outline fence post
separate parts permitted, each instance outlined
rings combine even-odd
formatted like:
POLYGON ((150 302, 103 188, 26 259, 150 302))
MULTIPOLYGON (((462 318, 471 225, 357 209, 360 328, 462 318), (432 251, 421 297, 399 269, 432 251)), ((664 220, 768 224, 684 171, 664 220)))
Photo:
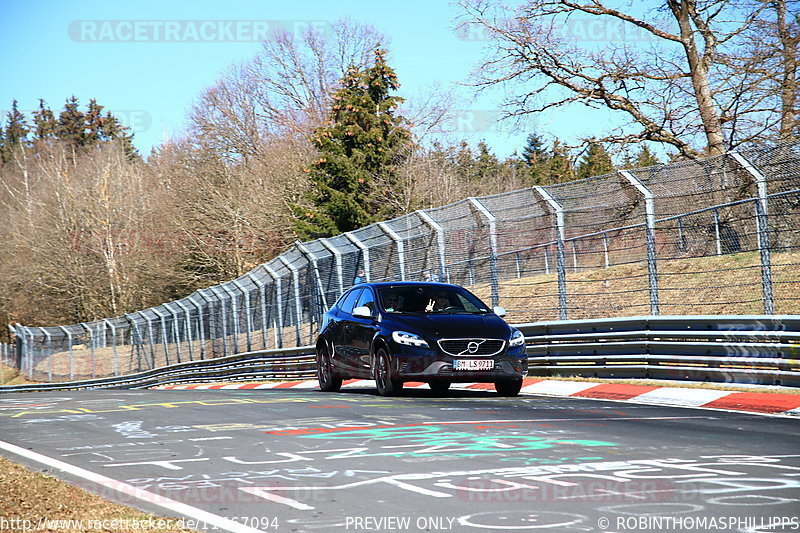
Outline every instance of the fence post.
MULTIPOLYGON (((48 381, 51 382, 53 381, 52 372, 52 353, 51 336, 44 327, 39 327, 40 332, 42 333, 46 340, 46 344, 51 347, 50 348, 47 358, 48 360, 48 381)), ((0 382, 2 382, 2 379, 0 379, 0 382)))
POLYGON ((116 339, 116 328, 109 319, 104 319, 103 321, 111 330, 112 353, 113 355, 113 371, 115 376, 119 375, 118 364, 117 344, 116 339))
POLYGON ((645 234, 648 276, 650 295, 650 311, 651 315, 659 315, 659 309, 658 278, 657 271, 657 262, 655 242, 655 219, 654 196, 647 186, 627 170, 620 170, 619 173, 631 183, 643 196, 645 201, 646 221, 646 230, 645 234))
POLYGON ((283 255, 279 255, 278 258, 291 272, 293 281, 295 306, 295 318, 296 322, 295 326, 296 334, 296 346, 300 346, 302 342, 301 337, 300 324, 302 319, 301 302, 299 282, 299 270, 287 259, 283 255))
POLYGON ((402 238, 391 228, 384 222, 379 222, 377 225, 390 239, 394 241, 396 245, 399 264, 400 281, 405 281, 406 277, 405 272, 405 262, 404 243, 402 238))
POLYGON ((721 256, 722 252, 720 232, 720 221, 719 216, 718 209, 714 208, 713 210, 714 224, 715 232, 716 254, 717 256, 721 256))
POLYGON ((608 239, 607 232, 603 232, 604 259, 604 264, 607 269, 610 265, 610 260, 608 243, 608 239))
POLYGON ((177 362, 180 363, 182 362, 181 351, 181 339, 179 329, 178 311, 172 306, 173 302, 162 304, 169 312, 172 318, 173 324, 173 334, 172 336, 175 342, 176 346, 176 352, 177 362))
POLYGON ((218 293, 218 288, 215 286, 208 289, 214 295, 215 299, 219 304, 221 312, 222 328, 222 340, 223 356, 227 356, 227 339, 228 335, 227 318, 227 314, 225 304, 224 302, 225 296, 218 293))
POLYGON ((282 288, 281 287, 281 278, 275 270, 265 264, 264 267, 268 274, 271 276, 275 283, 275 304, 277 308, 277 326, 276 330, 277 334, 277 348, 283 348, 283 328, 284 324, 283 315, 283 311, 281 299, 282 288))
POLYGON ((495 306, 499 305, 499 277, 497 253, 496 217, 476 198, 469 196, 468 201, 486 218, 489 225, 490 264, 491 285, 492 295, 492 305, 495 306))
POLYGON ((344 292, 342 254, 327 238, 321 238, 319 240, 323 246, 333 254, 335 262, 338 280, 338 288, 339 290, 337 298, 341 296, 344 292))
POLYGON ((226 294, 231 304, 231 326, 233 340, 232 345, 234 354, 239 353, 238 344, 238 339, 240 331, 239 308, 235 292, 229 288, 229 283, 223 283, 219 285, 220 290, 226 294))
POLYGON ((262 348, 266 350, 267 348, 267 340, 266 335, 268 323, 267 320, 266 289, 266 284, 263 282, 251 272, 246 274, 249 279, 255 284, 259 291, 261 296, 261 314, 262 348))
POLYGON ((324 288, 321 279, 318 265, 318 261, 315 255, 303 245, 300 241, 296 241, 296 245, 299 251, 305 256, 307 261, 311 264, 315 276, 315 280, 321 300, 320 300, 325 313, 328 309, 328 306, 324 288))
POLYGON ((138 312, 139 316, 143 318, 147 324, 148 336, 148 343, 150 347, 151 359, 151 368, 156 368, 156 360, 154 343, 153 336, 153 329, 152 325, 151 318, 144 314, 144 311, 138 312))
POLYGON ((563 208, 547 190, 540 186, 534 186, 533 188, 545 201, 554 211, 556 215, 557 233, 557 257, 556 261, 557 265, 559 312, 559 316, 562 321, 567 319, 566 267, 565 252, 565 226, 564 221, 563 208))
MULTIPOLYGON (((206 353, 205 330, 203 326, 203 318, 202 303, 198 303, 194 298, 194 295, 190 295, 187 299, 191 302, 194 307, 196 308, 198 317, 198 340, 200 343, 200 359, 205 360, 206 353)), ((202 296, 199 291, 197 293, 202 296)))
POLYGON ((231 283, 242 293, 244 300, 244 309, 246 329, 246 338, 247 350, 248 352, 252 351, 251 334, 253 328, 251 312, 250 292, 237 280, 233 280, 231 283))
POLYGON ((69 363, 69 367, 70 381, 74 380, 74 363, 72 343, 72 334, 67 328, 63 326, 58 326, 65 334, 67 338, 68 347, 69 363))
POLYGON ((90 367, 91 377, 95 379, 95 363, 94 340, 94 335, 89 325, 85 323, 79 324, 85 329, 88 334, 89 338, 90 360, 90 367))
MULTIPOLYGON (((193 344, 191 322, 190 311, 181 300, 177 300, 173 303, 183 311, 185 318, 185 327, 187 342, 188 344, 190 361, 193 361, 193 344)), ((177 316, 176 318, 176 324, 177 322, 177 316)), ((180 357, 180 351, 179 354, 180 357)))
POLYGON ((159 311, 155 308, 149 309, 159 318, 161 325, 161 337, 165 355, 165 364, 170 365, 169 351, 166 321, 166 316, 159 311))
POLYGON ((345 232, 343 235, 349 240, 357 247, 361 250, 363 259, 365 276, 367 283, 371 281, 369 248, 361 241, 351 232, 345 232))
POLYGON ((449 283, 449 273, 446 267, 446 249, 445 233, 443 227, 437 222, 424 210, 418 210, 416 212, 424 222, 432 228, 435 232, 437 237, 438 255, 440 275, 440 279, 449 283))
POLYGON ((763 305, 765 314, 774 314, 774 302, 771 269, 771 253, 769 239, 768 206, 767 197, 768 192, 766 178, 761 172, 739 153, 734 151, 729 154, 757 181, 758 199, 756 203, 756 217, 758 244, 760 253, 762 278, 763 305))

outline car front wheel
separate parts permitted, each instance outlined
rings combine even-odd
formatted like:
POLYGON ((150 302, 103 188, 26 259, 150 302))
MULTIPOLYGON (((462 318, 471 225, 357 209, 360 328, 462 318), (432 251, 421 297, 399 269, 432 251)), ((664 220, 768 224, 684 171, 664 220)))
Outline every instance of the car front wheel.
POLYGON ((384 348, 380 348, 376 353, 373 368, 373 376, 376 382, 378 393, 382 396, 393 396, 398 394, 402 391, 403 385, 402 380, 391 377, 391 369, 389 356, 387 352, 384 348))
POLYGON ((333 368, 332 362, 329 354, 327 348, 323 346, 318 350, 317 357, 317 372, 320 390, 324 392, 336 392, 340 390, 343 381, 341 377, 337 376, 333 368))
POLYGON ((495 388, 498 395, 503 396, 509 397, 513 397, 518 395, 521 389, 522 385, 522 378, 514 380, 507 380, 495 382, 495 388))

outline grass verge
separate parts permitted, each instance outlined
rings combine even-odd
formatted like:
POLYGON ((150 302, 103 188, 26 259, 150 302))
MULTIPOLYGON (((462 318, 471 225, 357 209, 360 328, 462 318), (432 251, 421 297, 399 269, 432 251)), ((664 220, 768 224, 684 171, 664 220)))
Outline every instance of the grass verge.
POLYGON ((163 533, 192 531, 180 527, 180 521, 141 512, 133 508, 110 502, 81 488, 72 485, 40 472, 34 472, 18 464, 0 457, 0 520, 4 519, 8 523, 0 524, 1 531, 38 531, 58 533, 71 532, 159 532, 163 533))

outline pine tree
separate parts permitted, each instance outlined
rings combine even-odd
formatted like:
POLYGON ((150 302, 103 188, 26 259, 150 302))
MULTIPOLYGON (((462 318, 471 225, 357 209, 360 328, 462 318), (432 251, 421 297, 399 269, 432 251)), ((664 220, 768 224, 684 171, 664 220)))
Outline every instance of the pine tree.
POLYGON ((561 183, 574 180, 576 178, 571 155, 567 147, 557 139, 554 139, 552 148, 550 154, 550 158, 547 165, 549 177, 548 179, 550 184, 561 183))
POLYGON ((549 164, 550 156, 543 140, 539 135, 532 133, 527 138, 526 144, 522 151, 522 158, 526 166, 526 182, 532 185, 540 185, 547 184, 549 180, 549 164))
POLYGON ((28 140, 27 136, 30 130, 26 124, 25 115, 18 110, 18 104, 17 100, 12 100, 12 109, 6 114, 6 124, 3 133, 3 138, 2 149, 0 152, 0 158, 4 164, 11 160, 15 151, 25 146, 28 140))
POLYGON ((373 66, 363 69, 350 67, 341 82, 341 88, 333 95, 329 115, 329 120, 314 130, 312 141, 320 156, 307 169, 312 186, 309 198, 312 208, 292 206, 295 217, 295 227, 301 238, 314 238, 333 235, 352 230, 395 215, 390 199, 396 192, 399 182, 396 172, 397 166, 404 160, 411 145, 411 133, 405 126, 406 120, 396 112, 401 99, 390 94, 399 87, 396 75, 386 62, 385 50, 375 49, 373 66))
POLYGON ((98 135, 99 140, 103 142, 114 141, 121 143, 123 149, 128 159, 133 160, 139 159, 139 155, 133 143, 134 134, 129 133, 129 128, 125 126, 113 115, 108 111, 105 116, 101 117, 98 135))
POLYGON ((105 119, 102 114, 104 106, 97 104, 96 99, 90 99, 87 111, 84 115, 84 119, 86 128, 85 133, 85 144, 94 144, 100 141, 103 135, 103 123, 105 119))
POLYGON ((59 115, 57 127, 57 134, 58 138, 64 140, 77 146, 84 146, 86 137, 84 113, 79 110, 78 100, 74 95, 67 99, 63 109, 59 115))
POLYGON ((496 156, 492 154, 487 144, 483 140, 477 144, 478 154, 475 163, 472 178, 479 181, 490 179, 496 177, 500 171, 500 163, 496 156))
POLYGON ((597 142, 590 142, 588 148, 579 164, 577 171, 577 178, 582 179, 607 174, 614 171, 614 166, 610 156, 603 145, 597 142))
POLYGON ((634 162, 635 167, 642 168, 646 167, 659 165, 663 164, 659 158, 654 154, 650 151, 647 145, 643 145, 634 162))
POLYGON ((43 99, 39 99, 39 109, 33 113, 34 130, 34 134, 37 141, 49 141, 55 139, 57 132, 57 126, 55 118, 51 110, 45 105, 45 101, 43 99))

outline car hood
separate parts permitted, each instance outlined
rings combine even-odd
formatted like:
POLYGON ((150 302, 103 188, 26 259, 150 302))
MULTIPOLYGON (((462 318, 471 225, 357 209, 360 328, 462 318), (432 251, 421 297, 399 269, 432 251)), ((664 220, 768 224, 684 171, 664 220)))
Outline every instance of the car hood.
POLYGON ((444 314, 389 316, 384 317, 387 326, 391 325, 392 329, 400 329, 426 337, 435 338, 490 338, 507 339, 510 335, 510 327, 503 319, 492 313, 474 315, 460 314, 444 314))

